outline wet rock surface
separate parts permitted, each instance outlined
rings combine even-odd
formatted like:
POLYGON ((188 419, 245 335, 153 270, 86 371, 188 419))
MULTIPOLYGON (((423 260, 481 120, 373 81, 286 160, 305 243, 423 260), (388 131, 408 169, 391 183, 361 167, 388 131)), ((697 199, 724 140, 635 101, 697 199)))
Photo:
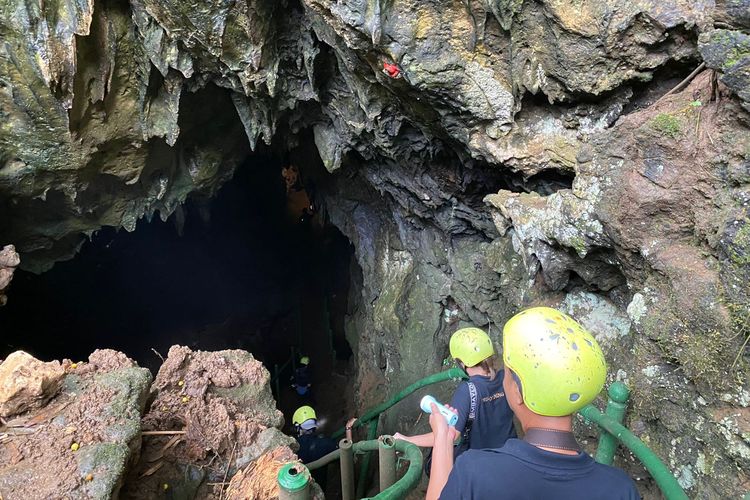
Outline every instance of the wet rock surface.
POLYGON ((702 35, 699 48, 702 56, 708 67, 720 71, 721 75, 720 80, 737 94, 741 100, 745 109, 750 111, 750 36, 740 31, 718 29, 702 35))
MULTIPOLYGON (((750 449, 746 430, 750 395, 747 349, 750 270, 750 135, 748 113, 747 2, 513 1, 479 2, 316 0, 231 3, 152 0, 51 4, 44 9, 14 0, 0 2, 0 29, 7 41, 0 54, 0 207, 0 241, 15 243, 27 268, 39 270, 73 254, 86 235, 106 224, 132 230, 141 216, 168 216, 188 195, 211 196, 250 148, 273 139, 294 148, 310 135, 330 176, 318 186, 327 214, 357 248, 346 335, 357 356, 358 402, 365 409, 415 380, 442 368, 450 332, 464 324, 484 326, 497 341, 503 322, 522 306, 547 303, 571 311, 595 332, 606 348, 611 376, 628 382, 634 394, 628 424, 665 459, 691 497, 729 498, 747 491, 750 449), (703 62, 708 70, 665 95, 703 62), (384 63, 398 65, 400 79, 383 73, 384 63)), ((217 400, 212 381, 196 376, 195 394, 185 396, 166 381, 157 397, 198 429, 203 424, 191 405, 217 400)), ((384 431, 410 430, 418 414, 416 396, 383 417, 384 431)), ((218 426, 210 436, 211 446, 226 459, 227 427, 218 426)), ((150 421, 182 430, 187 421, 150 421)), ((232 418, 233 406, 221 404, 215 410, 232 418)), ((191 453, 205 461, 197 444, 191 453)))

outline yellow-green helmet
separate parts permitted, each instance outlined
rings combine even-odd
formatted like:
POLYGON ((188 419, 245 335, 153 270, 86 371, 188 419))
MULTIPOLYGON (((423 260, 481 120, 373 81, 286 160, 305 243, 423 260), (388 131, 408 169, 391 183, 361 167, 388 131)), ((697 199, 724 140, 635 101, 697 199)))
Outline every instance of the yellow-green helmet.
POLYGON ((451 336, 449 345, 450 353, 453 358, 458 359, 467 367, 471 367, 475 366, 484 360, 495 354, 495 352, 490 338, 483 330, 473 327, 459 329, 451 336))
POLYGON ((594 337, 569 316, 550 307, 534 307, 518 313, 505 324, 503 331, 503 355, 505 366, 514 372, 520 380, 524 403, 532 412, 545 416, 564 416, 572 414, 592 401, 602 389, 606 378, 606 363, 602 352, 594 337))
POLYGON ((313 408, 309 406, 302 406, 295 411, 293 415, 292 421, 293 425, 298 426, 309 420, 316 420, 317 418, 316 414, 313 408))
POLYGON ((304 356, 300 358, 300 364, 303 365, 308 365, 310 361, 310 359, 308 356, 304 356))

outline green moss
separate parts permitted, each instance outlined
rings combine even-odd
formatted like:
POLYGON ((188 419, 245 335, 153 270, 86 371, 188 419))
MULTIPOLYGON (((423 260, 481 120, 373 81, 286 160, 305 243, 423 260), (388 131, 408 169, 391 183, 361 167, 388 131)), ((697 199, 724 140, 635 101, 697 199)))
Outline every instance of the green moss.
POLYGON ((586 243, 582 237, 578 236, 574 236, 570 238, 569 243, 576 251, 578 255, 585 255, 587 250, 586 243))
POLYGON ((741 343, 739 348, 730 367, 730 371, 734 376, 738 384, 742 384, 747 380, 749 368, 743 355, 750 339, 750 304, 740 304, 732 302, 727 302, 724 304, 727 308, 730 315, 732 339, 737 337, 741 343))
MULTIPOLYGON (((642 331, 647 338, 654 342, 659 357, 681 368, 686 377, 693 382, 709 391, 728 390, 734 382, 727 377, 727 370, 737 353, 737 338, 731 327, 729 317, 720 291, 711 285, 698 290, 685 291, 666 288, 658 289, 661 300, 652 306, 641 322, 642 331)), ((656 283, 652 282, 650 286, 657 290, 656 283)))
MULTIPOLYGON (((123 477, 130 451, 127 446, 120 444, 103 443, 82 447, 77 456, 79 473, 81 477, 91 473, 93 477, 92 481, 84 483, 85 497, 93 499, 109 499, 115 496, 123 477)), ((84 497, 80 494, 76 497, 84 497)))
POLYGON ((726 361, 732 351, 733 343, 732 338, 723 330, 713 329, 703 332, 699 335, 685 335, 681 337, 684 342, 684 350, 680 356, 685 372, 691 375, 693 379, 707 382, 711 387, 721 387, 726 381, 721 381, 726 371, 726 361))
POLYGON ((734 47, 728 52, 727 56, 722 65, 722 69, 725 71, 731 68, 740 62, 744 59, 750 56, 750 46, 743 45, 734 47))
POLYGON ((735 234, 730 247, 729 248, 729 256, 733 263, 740 266, 750 265, 750 223, 746 222, 735 234))
POLYGON ((682 125, 678 118, 668 113, 660 113, 650 120, 649 124, 651 128, 664 135, 674 138, 678 137, 681 133, 682 125))

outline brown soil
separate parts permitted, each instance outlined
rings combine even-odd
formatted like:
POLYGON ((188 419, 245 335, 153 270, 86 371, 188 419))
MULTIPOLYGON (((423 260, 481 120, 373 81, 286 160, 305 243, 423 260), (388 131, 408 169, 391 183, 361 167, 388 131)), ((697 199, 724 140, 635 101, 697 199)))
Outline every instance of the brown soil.
POLYGON ((244 450, 257 442, 263 430, 282 425, 282 415, 275 408, 268 389, 269 373, 245 351, 195 352, 186 347, 173 346, 160 370, 152 387, 155 396, 143 420, 144 438, 141 460, 128 476, 122 498, 153 498, 177 487, 183 491, 174 495, 198 493, 198 498, 220 498, 225 484, 237 468, 246 465, 239 460, 244 450), (179 433, 162 435, 148 435, 148 431, 175 431, 179 433), (265 398, 261 394, 264 390, 268 393, 265 398), (258 407, 259 399, 265 399, 258 407))
POLYGON ((245 469, 235 474, 231 481, 226 495, 228 500, 264 499, 277 498, 279 494, 277 475, 280 468, 286 463, 298 459, 288 447, 279 447, 264 455, 245 469))
POLYGON ((62 361, 67 374, 63 391, 55 397, 44 407, 3 423, 0 427, 0 498, 7 500, 19 499, 86 498, 82 491, 102 473, 109 472, 98 470, 81 470, 77 456, 93 444, 112 442, 111 426, 123 419, 122 415, 111 414, 107 410, 116 394, 114 390, 103 387, 94 382, 95 376, 135 365, 130 359, 120 353, 109 350, 98 350, 91 355, 88 363, 75 365, 69 360, 62 361))

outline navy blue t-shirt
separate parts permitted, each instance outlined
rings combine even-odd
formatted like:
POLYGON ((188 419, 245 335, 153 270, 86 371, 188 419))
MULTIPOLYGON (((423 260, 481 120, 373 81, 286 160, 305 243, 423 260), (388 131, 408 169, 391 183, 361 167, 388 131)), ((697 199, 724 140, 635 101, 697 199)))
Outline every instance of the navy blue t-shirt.
POLYGON ((295 370, 293 377, 293 384, 304 387, 311 384, 311 378, 308 366, 302 365, 295 370))
POLYGON ((622 470, 597 463, 588 454, 565 455, 540 449, 519 439, 509 439, 502 449, 470 450, 462 454, 456 461, 448 480, 440 496, 441 500, 497 499, 532 500, 544 499, 567 500, 641 500, 633 482, 622 470))
MULTIPOLYGON (((513 413, 508 404, 504 394, 503 385, 504 372, 497 373, 493 381, 488 377, 476 375, 470 377, 470 381, 474 384, 477 390, 477 408, 475 418, 471 428, 469 449, 495 448, 502 447, 509 438, 517 437, 513 424, 513 413)), ((471 403, 469 386, 467 382, 462 382, 457 388, 450 404, 458 411, 458 420, 455 427, 462 434, 470 411, 471 403)))
POLYGON ((300 460, 305 464, 312 462, 319 459, 338 448, 336 442, 332 439, 313 434, 305 434, 296 438, 300 446, 299 450, 297 454, 300 460))

